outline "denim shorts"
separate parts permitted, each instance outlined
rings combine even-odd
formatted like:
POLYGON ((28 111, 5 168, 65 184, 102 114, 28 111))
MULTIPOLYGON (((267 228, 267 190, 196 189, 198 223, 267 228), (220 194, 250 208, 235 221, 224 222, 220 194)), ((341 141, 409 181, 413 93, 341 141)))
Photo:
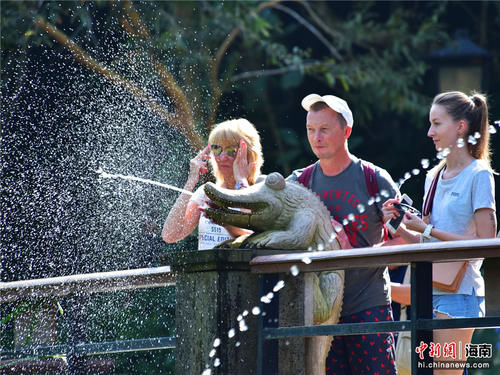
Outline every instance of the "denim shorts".
POLYGON ((485 298, 483 297, 476 296, 473 290, 473 295, 453 294, 433 295, 433 315, 434 319, 437 312, 446 314, 453 318, 468 318, 485 317, 485 298))

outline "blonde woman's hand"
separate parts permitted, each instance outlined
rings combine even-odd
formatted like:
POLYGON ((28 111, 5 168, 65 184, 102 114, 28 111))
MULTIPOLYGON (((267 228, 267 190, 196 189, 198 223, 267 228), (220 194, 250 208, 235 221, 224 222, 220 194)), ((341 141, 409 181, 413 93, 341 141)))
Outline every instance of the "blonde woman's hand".
POLYGON ((245 140, 240 140, 240 144, 235 160, 233 164, 233 173, 235 181, 245 186, 248 186, 248 179, 250 175, 252 167, 255 163, 254 162, 250 163, 248 162, 247 153, 247 146, 245 140))
POLYGON ((194 158, 190 160, 190 170, 188 179, 193 181, 197 183, 199 179, 199 176, 205 174, 207 171, 207 162, 210 158, 209 151, 210 153, 210 145, 207 145, 204 149, 199 152, 194 158))

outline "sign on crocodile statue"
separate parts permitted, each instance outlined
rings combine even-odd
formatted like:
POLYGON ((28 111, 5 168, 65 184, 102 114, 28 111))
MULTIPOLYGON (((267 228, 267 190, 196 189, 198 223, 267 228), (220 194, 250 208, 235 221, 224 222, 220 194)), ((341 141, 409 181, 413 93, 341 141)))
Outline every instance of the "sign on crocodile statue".
MULTIPOLYGON (((292 250, 306 250, 310 248, 316 249, 333 250, 340 249, 342 244, 346 243, 346 237, 339 237, 326 207, 312 191, 295 182, 285 180, 280 173, 270 173, 264 181, 244 189, 232 190, 221 188, 212 183, 207 183, 204 188, 206 194, 212 203, 210 208, 205 209, 205 214, 214 221, 252 230, 254 234, 239 237, 224 247, 281 249, 292 250)), ((314 273, 313 320, 314 324, 337 324, 342 305, 344 279, 344 271, 343 270, 314 273)), ((325 374, 325 363, 330 347, 332 336, 314 336, 308 354, 308 365, 307 374, 325 374)), ((346 236, 342 230, 339 235, 346 236)))

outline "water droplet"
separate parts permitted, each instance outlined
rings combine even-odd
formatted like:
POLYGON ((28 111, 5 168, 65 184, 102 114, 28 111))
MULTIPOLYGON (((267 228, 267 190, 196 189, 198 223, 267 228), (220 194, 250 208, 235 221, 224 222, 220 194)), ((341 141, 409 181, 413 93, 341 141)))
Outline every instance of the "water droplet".
POLYGON ((345 219, 342 221, 343 226, 347 226, 349 222, 347 218, 343 218, 345 219))
POLYGON ((243 318, 243 317, 240 313, 237 317, 237 321, 241 321, 243 318))
POLYGON ((220 366, 221 362, 220 364, 220 359, 218 358, 217 357, 214 361, 214 367, 216 367, 220 366))
POLYGON ((459 138, 456 143, 458 148, 460 148, 464 147, 465 143, 464 139, 463 138, 459 138))
POLYGON ((474 138, 478 139, 481 138, 481 134, 480 133, 476 131, 474 134, 474 138))
POLYGON ((239 347, 241 344, 238 340, 235 344, 235 347, 239 347))
POLYGON ((215 348, 219 346, 221 342, 222 341, 218 338, 217 337, 214 341, 213 346, 215 348))
POLYGON ((367 203, 369 206, 373 205, 375 201, 375 198, 374 197, 370 197, 367 203))
POLYGON ((442 151, 439 151, 436 156, 438 160, 440 160, 444 159, 444 155, 443 155, 442 151))
POLYGON ((362 204, 358 204, 357 207, 358 212, 361 213, 365 212, 365 206, 362 204))
POLYGON ((273 288, 273 292, 277 292, 282 289, 285 285, 285 282, 283 280, 279 280, 273 288))
POLYGON ((334 229, 337 233, 341 232, 343 228, 341 226, 337 225, 336 226, 335 224, 334 229))
POLYGON ((355 215, 352 213, 350 213, 347 217, 348 220, 350 221, 354 221, 355 219, 355 215))
POLYGON ((228 331, 228 337, 231 338, 235 336, 235 330, 236 329, 232 328, 228 331))
POLYGON ((202 375, 211 375, 212 373, 211 369, 205 369, 202 373, 202 375))
POLYGON ((216 353, 216 349, 212 349, 209 354, 210 359, 211 358, 214 357, 216 353))
POLYGON ((471 136, 468 137, 468 143, 472 144, 473 145, 477 144, 477 139, 471 135, 471 136))
POLYGON ((429 167, 430 163, 429 159, 424 158, 423 160, 422 158, 420 162, 423 168, 426 169, 429 167))
POLYGON ((244 310, 242 314, 243 316, 244 317, 248 315, 249 314, 248 310, 244 310))
POLYGON ((492 125, 490 125, 489 128, 489 133, 491 134, 495 134, 497 132, 496 128, 492 125))
POLYGON ((255 315, 261 314, 260 313, 261 311, 259 307, 257 306, 255 306, 252 310, 252 314, 255 315))
POLYGON ((375 202, 378 203, 381 201, 381 198, 378 194, 375 198, 375 202))
POLYGON ((390 195, 389 191, 385 189, 382 189, 380 192, 380 193, 383 197, 388 198, 390 195))
POLYGON ((444 157, 448 156, 450 153, 450 148, 445 148, 442 152, 444 157))
POLYGON ((309 246, 307 250, 308 251, 310 252, 314 250, 313 249, 312 246, 309 246))
POLYGON ((248 326, 247 326, 245 321, 243 319, 242 321, 240 321, 239 325, 239 329, 242 333, 243 332, 248 330, 248 326))
POLYGON ((414 168, 411 173, 415 176, 419 175, 420 173, 420 169, 416 168, 414 168))
POLYGON ((312 262, 310 258, 308 257, 304 257, 303 259, 302 257, 302 262, 306 264, 310 264, 312 262))
POLYGON ((404 179, 407 180, 410 178, 411 178, 411 176, 410 172, 406 172, 404 175, 404 179))
POLYGON ((328 242, 331 243, 335 240, 337 236, 336 233, 332 232, 329 238, 328 242))
POLYGON ((299 273, 299 269, 296 265, 292 265, 294 266, 291 266, 290 271, 293 276, 297 276, 299 273))
POLYGON ((495 124, 500 127, 500 120, 497 120, 493 122, 495 123, 495 124))
POLYGON ((260 301, 264 303, 269 304, 271 301, 270 297, 269 299, 268 296, 264 296, 260 298, 260 301))
POLYGON ((319 243, 317 249, 318 247, 318 251, 323 251, 325 247, 324 246, 322 243, 319 243))

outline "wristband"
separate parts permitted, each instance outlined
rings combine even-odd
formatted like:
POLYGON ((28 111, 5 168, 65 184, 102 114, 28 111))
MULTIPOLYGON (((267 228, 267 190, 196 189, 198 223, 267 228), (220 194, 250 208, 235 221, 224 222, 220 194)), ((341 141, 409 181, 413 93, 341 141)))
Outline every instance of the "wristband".
POLYGON ((433 226, 432 224, 428 224, 425 229, 423 233, 422 234, 423 239, 428 240, 426 241, 431 240, 431 232, 433 228, 433 226))

